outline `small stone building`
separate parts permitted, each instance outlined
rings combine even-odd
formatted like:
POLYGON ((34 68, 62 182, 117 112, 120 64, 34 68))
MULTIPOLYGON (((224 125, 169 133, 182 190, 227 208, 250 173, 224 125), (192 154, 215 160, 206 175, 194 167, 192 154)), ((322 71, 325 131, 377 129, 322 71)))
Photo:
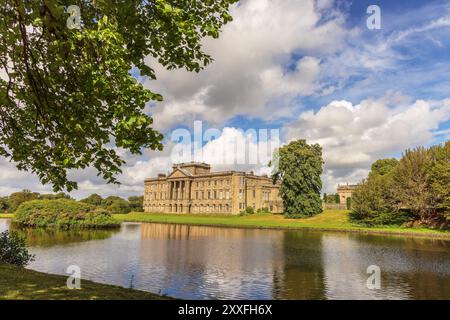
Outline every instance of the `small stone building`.
POLYGON ((338 185, 337 190, 338 195, 339 195, 341 205, 342 204, 346 204, 347 198, 351 198, 353 193, 357 186, 358 185, 352 185, 347 184, 343 185, 338 185))
POLYGON ((144 206, 144 212, 161 213, 238 214, 247 207, 252 207, 256 210, 266 208, 275 214, 283 211, 282 202, 279 196, 279 184, 273 184, 272 179, 265 175, 261 176, 256 175, 252 172, 248 173, 236 171, 211 172, 211 166, 205 163, 192 162, 173 165, 170 175, 160 174, 154 178, 145 179, 144 206))

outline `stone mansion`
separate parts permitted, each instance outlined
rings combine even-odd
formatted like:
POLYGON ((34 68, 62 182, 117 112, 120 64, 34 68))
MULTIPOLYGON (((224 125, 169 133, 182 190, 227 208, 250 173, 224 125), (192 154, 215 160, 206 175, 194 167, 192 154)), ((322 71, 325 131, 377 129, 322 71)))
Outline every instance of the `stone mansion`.
POLYGON ((265 175, 259 176, 249 172, 233 171, 211 172, 211 166, 205 163, 192 162, 173 165, 170 175, 160 174, 155 178, 145 179, 144 204, 144 211, 155 213, 181 213, 226 214, 238 214, 247 207, 253 207, 255 211, 259 209, 266 208, 275 214, 283 211, 282 202, 279 196, 279 184, 273 184, 272 179, 265 175))

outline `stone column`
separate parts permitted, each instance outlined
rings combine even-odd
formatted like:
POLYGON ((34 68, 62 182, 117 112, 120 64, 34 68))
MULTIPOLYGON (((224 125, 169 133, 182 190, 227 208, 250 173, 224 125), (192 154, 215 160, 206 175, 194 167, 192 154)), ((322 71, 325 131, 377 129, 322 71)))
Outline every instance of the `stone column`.
POLYGON ((187 199, 188 201, 191 200, 190 197, 190 181, 186 181, 185 192, 186 201, 187 199))
POLYGON ((179 194, 179 182, 177 181, 175 181, 175 200, 178 200, 179 194))
POLYGON ((180 190, 181 200, 184 200, 185 196, 184 198, 185 185, 185 181, 183 180, 181 181, 180 182, 180 190))

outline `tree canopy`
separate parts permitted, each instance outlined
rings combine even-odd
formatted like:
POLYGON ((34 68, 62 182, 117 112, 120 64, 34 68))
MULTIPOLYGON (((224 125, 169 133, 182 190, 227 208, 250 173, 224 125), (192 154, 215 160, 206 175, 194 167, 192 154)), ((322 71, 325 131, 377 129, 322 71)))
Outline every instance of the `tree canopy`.
POLYGON ((231 20, 228 7, 238 0, 168 0, 142 1, 124 0, 119 2, 111 0, 0 0, 0 155, 16 163, 19 169, 35 172, 43 184, 51 183, 55 191, 66 189, 70 191, 78 186, 68 178, 68 170, 93 166, 108 183, 118 183, 116 176, 124 162, 115 150, 114 145, 129 151, 133 154, 139 154, 143 147, 161 151, 163 135, 152 128, 153 118, 143 110, 149 101, 162 101, 162 96, 143 87, 132 74, 156 79, 156 73, 145 62, 146 57, 152 57, 168 69, 181 68, 197 72, 212 61, 211 57, 203 51, 201 40, 205 37, 218 37, 221 27, 231 20), (68 28, 68 16, 67 9, 71 4, 80 7, 79 28, 68 28))
POLYGON ((322 148, 319 144, 308 145, 305 140, 296 140, 280 148, 277 153, 278 168, 272 177, 274 182, 281 181, 280 193, 283 203, 285 215, 296 218, 310 216, 322 212, 322 203, 320 195, 322 184, 320 176, 323 170, 322 148))
POLYGON ((450 140, 444 144, 434 146, 430 148, 418 147, 411 150, 406 150, 400 160, 390 159, 382 159, 375 162, 369 175, 358 187, 353 195, 351 219, 355 221, 371 225, 396 224, 408 223, 444 229, 450 227, 450 140))
POLYGON ((80 200, 80 202, 82 202, 90 204, 96 206, 100 206, 102 203, 103 199, 100 195, 93 193, 95 194, 92 194, 88 197, 80 200))

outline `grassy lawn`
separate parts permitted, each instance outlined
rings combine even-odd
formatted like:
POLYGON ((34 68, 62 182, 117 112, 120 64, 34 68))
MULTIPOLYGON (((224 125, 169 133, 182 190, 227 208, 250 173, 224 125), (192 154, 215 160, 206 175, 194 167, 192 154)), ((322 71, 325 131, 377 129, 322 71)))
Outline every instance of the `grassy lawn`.
POLYGON ((77 290, 71 290, 67 288, 66 283, 67 277, 63 276, 47 274, 17 267, 10 265, 0 264, 0 299, 52 300, 91 300, 95 299, 108 300, 158 300, 166 298, 157 295, 145 292, 109 285, 100 284, 85 280, 81 280, 81 289, 77 290))
POLYGON ((243 216, 205 215, 164 214, 134 213, 113 216, 120 221, 138 222, 174 223, 183 224, 230 227, 255 228, 294 229, 309 229, 333 231, 346 231, 371 233, 407 235, 450 238, 450 231, 441 231, 422 228, 405 228, 394 226, 389 226, 377 228, 370 228, 359 226, 348 221, 348 215, 349 211, 341 210, 325 210, 324 212, 313 217, 301 219, 286 219, 282 215, 264 214, 258 214, 243 216))

